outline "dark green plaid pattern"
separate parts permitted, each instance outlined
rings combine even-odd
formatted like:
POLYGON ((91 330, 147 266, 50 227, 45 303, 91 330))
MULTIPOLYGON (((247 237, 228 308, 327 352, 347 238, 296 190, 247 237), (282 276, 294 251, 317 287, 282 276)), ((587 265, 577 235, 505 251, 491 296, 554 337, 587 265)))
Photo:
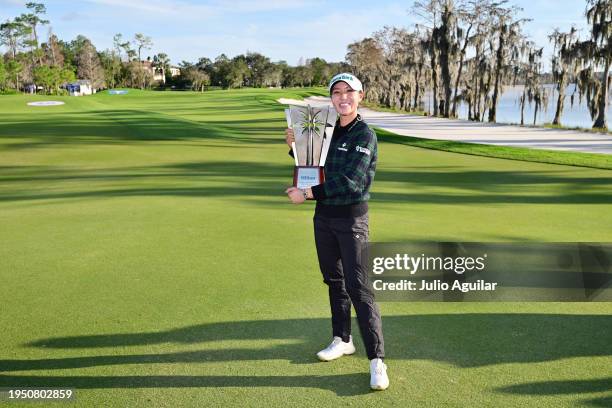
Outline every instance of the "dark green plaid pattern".
POLYGON ((357 121, 348 132, 334 132, 330 145, 324 169, 326 182, 313 188, 314 195, 321 203, 329 205, 344 205, 357 203, 368 200, 370 196, 369 189, 374 177, 377 159, 377 138, 375 132, 369 128, 365 122, 357 121))

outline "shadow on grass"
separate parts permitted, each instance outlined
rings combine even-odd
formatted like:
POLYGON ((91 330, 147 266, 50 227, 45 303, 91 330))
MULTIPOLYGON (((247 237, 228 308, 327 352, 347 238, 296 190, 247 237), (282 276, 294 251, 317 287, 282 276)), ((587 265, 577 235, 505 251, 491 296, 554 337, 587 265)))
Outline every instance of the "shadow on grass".
MULTIPOLYGON (((516 314, 433 314, 427 315, 388 316, 382 318, 385 329, 387 356, 395 360, 428 360, 452 364, 458 367, 475 367, 513 363, 532 363, 579 357, 612 356, 612 315, 516 314)), ((32 341, 24 346, 45 349, 106 349, 171 344, 186 345, 230 341, 267 340, 271 342, 270 347, 248 348, 208 347, 202 350, 155 354, 114 355, 110 352, 94 356, 20 360, 0 360, 0 372, 40 370, 56 370, 115 365, 177 363, 182 364, 227 361, 288 360, 296 364, 309 364, 315 362, 314 352, 319 349, 327 336, 330 324, 327 319, 303 319, 245 321, 210 323, 154 332, 86 335, 40 339, 32 341)), ((0 373, 0 387, 21 386, 96 388, 264 386, 321 388, 331 390, 340 395, 356 392, 364 386, 364 375, 314 376, 201 376, 191 377, 179 376, 93 377, 13 376, 0 373)), ((514 393, 528 393, 541 388, 542 392, 565 393, 568 387, 553 383, 541 385, 516 385, 500 391, 514 393)), ((597 383, 586 381, 573 383, 573 392, 588 392, 609 386, 608 379, 597 383)), ((363 354, 362 346, 358 344, 358 353, 363 354)))
MULTIPOLYGON (((612 391, 612 377, 606 378, 579 380, 551 381, 518 384, 506 387, 496 389, 497 392, 512 394, 539 396, 544 395, 570 395, 596 393, 603 393, 612 391)), ((612 407, 612 395, 605 395, 581 401, 585 405, 600 407, 612 407)))
POLYGON ((177 116, 160 112, 135 109, 110 109, 106 110, 47 114, 33 117, 24 115, 18 116, 0 115, 0 120, 3 124, 0 130, 0 137, 7 139, 26 139, 22 141, 5 144, 2 148, 6 150, 12 150, 47 147, 58 145, 107 144, 131 143, 141 141, 181 141, 199 139, 232 141, 236 143, 259 144, 284 144, 283 130, 286 125, 283 117, 279 113, 278 118, 244 119, 245 112, 237 111, 233 115, 238 115, 236 119, 221 106, 219 114, 229 115, 230 119, 223 120, 212 117, 208 120, 195 108, 184 108, 177 116), (190 115, 197 119, 189 119, 190 115))
MULTIPOLYGON (((394 358, 437 360, 464 367, 474 367, 506 363, 523 363, 554 360, 571 357, 612 355, 612 342, 608 341, 612 333, 612 315, 514 314, 445 314, 433 315, 388 316, 384 318, 385 330, 389 335, 387 345, 394 358), (460 342, 461 337, 470 341, 460 342), (394 349, 401 354, 395 356, 394 349)), ((246 340, 275 339, 298 340, 302 343, 310 340, 314 346, 319 335, 324 332, 328 324, 327 319, 292 319, 288 320, 271 320, 211 323, 158 332, 82 336, 42 339, 31 342, 26 346, 63 349, 97 348, 151 345, 167 343, 190 344, 223 340, 246 340)), ((277 346, 287 353, 272 352, 259 355, 263 358, 282 358, 293 359, 295 345, 277 346)), ((258 359, 258 355, 246 352, 250 359, 258 359)), ((228 352, 228 357, 233 358, 234 351, 228 352)), ((6 367, 5 361, 0 366, 6 367)))
POLYGON ((0 386, 10 387, 7 384, 18 385, 22 387, 57 388, 94 389, 149 388, 199 388, 210 387, 214 388, 231 387, 269 387, 322 389, 334 392, 337 396, 355 396, 369 393, 367 386, 369 379, 366 374, 345 374, 321 376, 310 375, 296 376, 287 375, 269 376, 161 376, 62 376, 58 377, 42 376, 7 376, 0 374, 0 386))
MULTIPOLYGON (((253 198, 255 202, 265 205, 271 204, 270 200, 266 202, 260 201, 266 198, 279 199, 279 203, 284 203, 284 188, 291 183, 292 163, 288 155, 286 163, 238 160, 176 163, 164 165, 140 167, 122 167, 102 169, 75 169, 47 166, 0 167, 0 183, 5 184, 0 194, 0 201, 123 197, 128 196, 160 196, 223 197, 243 196, 253 198), (56 182, 81 180, 86 191, 71 183, 71 190, 58 190, 56 182), (123 185, 110 188, 103 182, 122 181, 123 185), (53 183, 48 190, 40 182, 53 183), (155 182, 156 186, 150 186, 151 181, 155 182), (37 183, 28 187, 29 182, 37 183), (209 185, 211 181, 220 183, 209 185), (101 182, 97 189, 96 182, 101 182)), ((454 170, 428 171, 417 167, 400 170, 381 168, 377 173, 375 183, 393 182, 397 184, 393 192, 374 190, 371 195, 373 201, 384 203, 481 204, 609 204, 612 200, 612 177, 571 177, 564 171, 490 171, 454 170), (542 188, 539 192, 528 194, 536 188, 542 188), (437 192, 431 192, 432 186, 437 192)))
POLYGON ((591 393, 604 392, 612 389, 612 377, 599 379, 581 380, 551 381, 532 383, 518 384, 498 389, 499 392, 518 394, 543 395, 568 394, 585 393, 591 393))
POLYGON ((607 408, 612 407, 612 395, 608 396, 598 397, 582 401, 585 405, 597 407, 602 407, 607 408))

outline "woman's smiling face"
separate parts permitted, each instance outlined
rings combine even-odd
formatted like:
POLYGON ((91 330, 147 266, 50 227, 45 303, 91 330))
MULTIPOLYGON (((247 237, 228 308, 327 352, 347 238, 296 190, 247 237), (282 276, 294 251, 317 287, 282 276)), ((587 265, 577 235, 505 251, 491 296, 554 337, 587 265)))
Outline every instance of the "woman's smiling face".
POLYGON ((342 116, 351 116, 356 113, 359 104, 363 98, 363 93, 360 91, 354 91, 345 81, 340 81, 333 85, 331 93, 331 100, 337 112, 342 116))

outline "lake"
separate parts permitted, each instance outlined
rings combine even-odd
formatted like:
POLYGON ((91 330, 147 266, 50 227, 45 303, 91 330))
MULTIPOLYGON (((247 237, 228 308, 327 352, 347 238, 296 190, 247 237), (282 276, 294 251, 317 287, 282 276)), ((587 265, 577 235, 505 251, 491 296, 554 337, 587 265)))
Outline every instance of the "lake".
MULTIPOLYGON (((575 83, 567 86, 564 110, 561 119, 562 125, 572 127, 576 126, 589 128, 592 127, 593 122, 590 117, 585 98, 580 104, 578 93, 576 90, 573 107, 570 102, 571 96, 575 89, 575 83)), ((504 88, 504 91, 498 103, 497 114, 497 123, 520 123, 520 113, 519 98, 523 91, 523 86, 509 86, 504 88)), ((554 84, 546 84, 545 88, 548 95, 548 103, 538 111, 536 124, 551 123, 555 114, 558 92, 554 84)), ((525 124, 533 124, 533 116, 534 106, 527 104, 525 108, 525 124)), ((467 119, 467 104, 462 103, 458 110, 459 119, 467 119)), ((609 125, 612 118, 612 107, 608 104, 607 115, 609 125)), ((426 107, 432 110, 431 103, 430 92, 425 99, 426 107)), ((485 122, 487 117, 485 114, 485 122)))

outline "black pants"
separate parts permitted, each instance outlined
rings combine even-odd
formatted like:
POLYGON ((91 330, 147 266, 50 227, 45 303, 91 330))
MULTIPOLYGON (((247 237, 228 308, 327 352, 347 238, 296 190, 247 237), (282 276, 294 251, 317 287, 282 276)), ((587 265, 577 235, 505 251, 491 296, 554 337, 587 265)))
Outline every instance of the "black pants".
POLYGON ((384 358, 384 344, 381 317, 372 292, 368 286, 368 276, 364 258, 362 261, 362 253, 368 241, 368 213, 362 216, 350 218, 330 218, 315 214, 314 221, 315 240, 320 268, 325 282, 329 288, 329 297, 331 309, 333 336, 341 337, 347 343, 351 332, 351 302, 355 309, 360 331, 365 344, 366 351, 369 359, 384 358))

